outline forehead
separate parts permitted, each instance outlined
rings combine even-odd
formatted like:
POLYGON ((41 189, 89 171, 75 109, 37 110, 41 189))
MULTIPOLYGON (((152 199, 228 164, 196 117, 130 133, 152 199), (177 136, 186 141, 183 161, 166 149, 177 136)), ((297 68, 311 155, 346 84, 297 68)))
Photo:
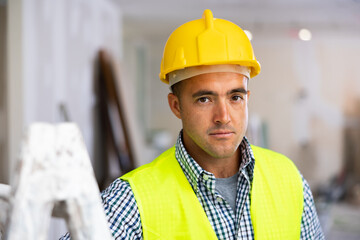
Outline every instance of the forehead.
POLYGON ((238 88, 243 88, 247 91, 247 86, 248 78, 244 75, 237 73, 226 72, 222 73, 208 73, 195 76, 185 80, 183 80, 182 87, 182 93, 190 93, 195 92, 199 90, 210 90, 221 93, 222 92, 227 92, 230 90, 238 88))

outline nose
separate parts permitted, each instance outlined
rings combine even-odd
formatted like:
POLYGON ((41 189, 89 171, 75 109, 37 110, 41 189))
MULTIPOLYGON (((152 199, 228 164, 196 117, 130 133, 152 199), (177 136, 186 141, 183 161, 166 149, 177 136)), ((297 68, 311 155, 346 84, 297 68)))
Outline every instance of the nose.
POLYGON ((229 108, 228 104, 224 101, 219 101, 216 106, 214 116, 214 122, 217 124, 225 124, 229 123, 231 119, 228 107, 229 108))

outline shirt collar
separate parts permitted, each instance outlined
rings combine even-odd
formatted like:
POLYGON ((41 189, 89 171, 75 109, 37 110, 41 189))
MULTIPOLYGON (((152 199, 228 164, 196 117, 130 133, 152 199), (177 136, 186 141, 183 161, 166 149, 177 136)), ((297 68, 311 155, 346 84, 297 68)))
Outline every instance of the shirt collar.
POLYGON ((190 183, 194 191, 197 192, 198 188, 198 182, 200 178, 205 170, 202 168, 200 166, 187 152, 183 144, 182 139, 182 131, 181 131, 178 137, 175 147, 175 156, 181 167, 187 179, 190 183))
MULTIPOLYGON (((212 188, 216 185, 214 184, 215 178, 213 174, 205 170, 189 155, 184 146, 182 139, 182 130, 178 137, 175 147, 175 156, 181 167, 185 175, 192 187, 195 192, 199 191, 198 190, 198 183, 204 179, 209 179, 214 181, 207 181, 210 185, 207 187, 212 188)), ((239 173, 246 174, 250 181, 252 183, 254 164, 254 159, 252 150, 251 146, 246 137, 244 137, 239 147, 241 152, 241 157, 242 161, 239 168, 239 173)))

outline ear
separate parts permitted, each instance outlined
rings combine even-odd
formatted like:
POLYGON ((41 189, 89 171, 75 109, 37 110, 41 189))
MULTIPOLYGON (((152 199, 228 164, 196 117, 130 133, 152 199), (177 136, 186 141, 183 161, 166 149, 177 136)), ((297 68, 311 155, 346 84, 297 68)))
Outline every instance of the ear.
POLYGON ((251 94, 250 90, 249 89, 247 92, 247 100, 248 102, 251 94))
POLYGON ((177 96, 172 93, 169 93, 168 96, 168 102, 171 110, 177 118, 181 119, 180 102, 177 96))

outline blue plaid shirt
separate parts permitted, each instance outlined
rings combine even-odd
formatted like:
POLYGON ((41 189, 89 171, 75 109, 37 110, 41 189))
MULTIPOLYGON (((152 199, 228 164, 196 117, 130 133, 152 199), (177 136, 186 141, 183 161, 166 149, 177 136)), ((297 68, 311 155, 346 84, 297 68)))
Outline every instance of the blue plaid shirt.
MULTIPOLYGON (((183 145, 180 133, 176 146, 175 155, 203 208, 218 238, 226 240, 233 239, 238 239, 247 240, 254 239, 254 232, 251 220, 250 211, 250 191, 253 175, 255 160, 248 140, 244 138, 240 145, 242 163, 239 169, 239 174, 237 187, 236 208, 236 212, 233 211, 229 204, 215 189, 215 178, 213 174, 202 169, 192 157, 187 152, 183 145)), ((137 207, 134 195, 128 182, 117 178, 101 195, 103 204, 109 223, 111 231, 115 239, 142 239, 142 229, 139 211, 137 207)), ((304 199, 304 208, 302 216, 301 229, 301 240, 325 239, 319 223, 310 187, 303 177, 304 199)), ((69 234, 66 234, 62 239, 69 239, 69 234)))

